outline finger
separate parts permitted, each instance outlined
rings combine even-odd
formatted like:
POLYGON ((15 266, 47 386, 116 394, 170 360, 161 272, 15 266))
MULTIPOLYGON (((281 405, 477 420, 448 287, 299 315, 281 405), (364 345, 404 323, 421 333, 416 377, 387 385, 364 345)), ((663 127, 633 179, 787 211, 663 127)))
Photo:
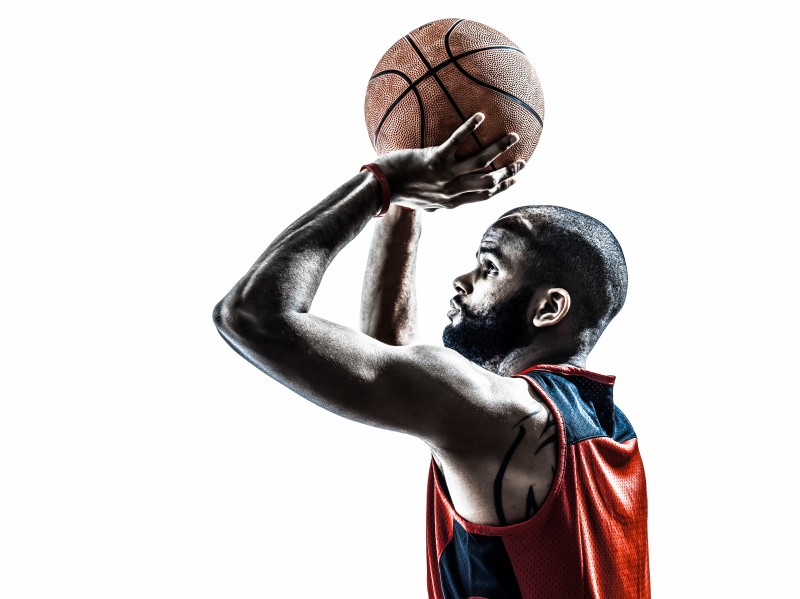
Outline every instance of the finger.
POLYGON ((472 191, 456 196, 445 207, 449 209, 467 204, 481 202, 485 201, 506 190, 517 181, 513 178, 504 180, 499 186, 489 190, 472 191))
POLYGON ((482 191, 493 190, 506 180, 514 176, 525 166, 525 162, 520 160, 512 163, 502 168, 486 173, 474 173, 463 175, 459 177, 449 184, 447 192, 453 195, 478 191, 482 191))
POLYGON ((490 165, 498 157, 518 142, 520 138, 518 134, 514 133, 510 133, 476 154, 460 162, 457 169, 462 172, 471 172, 482 169, 490 165))
POLYGON ((439 146, 438 151, 441 155, 450 156, 454 155, 458 147, 474 132, 486 117, 481 113, 476 113, 468 119, 451 135, 449 139, 439 146))
POLYGON ((486 174, 461 176, 461 180, 465 180, 460 193, 455 194, 446 202, 445 207, 452 208, 464 204, 484 201, 504 191, 517 182, 515 176, 524 166, 524 161, 518 161, 503 168, 486 174))
POLYGON ((466 192, 456 197, 456 201, 447 207, 454 207, 466 204, 484 201, 504 191, 516 183, 516 178, 509 178, 504 180, 498 185, 492 189, 466 192))

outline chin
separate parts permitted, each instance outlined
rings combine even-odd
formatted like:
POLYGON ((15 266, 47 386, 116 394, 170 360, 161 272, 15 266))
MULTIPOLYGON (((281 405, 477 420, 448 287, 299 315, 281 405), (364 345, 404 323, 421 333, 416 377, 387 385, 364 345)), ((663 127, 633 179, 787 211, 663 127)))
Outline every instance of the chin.
POLYGON ((457 352, 467 359, 481 366, 484 361, 484 353, 476 342, 479 338, 474 335, 466 334, 458 327, 452 324, 448 324, 444 329, 442 335, 442 341, 444 346, 457 352))
POLYGON ((451 349, 456 349, 453 347, 455 338, 455 325, 451 323, 445 326, 442 333, 442 341, 444 346, 451 349))
POLYGON ((491 365, 497 365, 512 352, 529 344, 532 340, 531 334, 523 330, 518 324, 518 320, 507 312, 500 317, 486 316, 478 318, 467 318, 463 316, 457 325, 452 323, 443 328, 442 339, 444 346, 457 352, 468 360, 481 367, 494 371, 491 365))

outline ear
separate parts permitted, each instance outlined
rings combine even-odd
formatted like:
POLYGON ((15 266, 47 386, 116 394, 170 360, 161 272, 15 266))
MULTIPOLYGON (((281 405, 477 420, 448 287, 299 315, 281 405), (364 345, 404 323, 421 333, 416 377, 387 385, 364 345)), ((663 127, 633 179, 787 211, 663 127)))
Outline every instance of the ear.
POLYGON ((531 320, 534 326, 538 328, 553 326, 559 323, 568 314, 571 304, 571 298, 569 293, 566 289, 554 287, 540 286, 535 290, 531 303, 531 320))

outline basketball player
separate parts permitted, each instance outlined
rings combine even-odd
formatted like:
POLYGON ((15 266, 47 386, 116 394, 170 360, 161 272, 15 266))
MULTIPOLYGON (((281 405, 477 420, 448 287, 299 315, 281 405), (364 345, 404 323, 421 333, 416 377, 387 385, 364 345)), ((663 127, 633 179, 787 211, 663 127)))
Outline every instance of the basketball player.
POLYGON ((216 326, 231 347, 263 372, 319 406, 352 420, 416 436, 432 449, 428 494, 428 591, 430 598, 516 598, 649 597, 645 479, 634 430, 612 401, 613 378, 584 370, 586 357, 602 331, 624 303, 627 281, 625 262, 617 241, 604 225, 585 215, 562 208, 531 206, 510 211, 490 226, 479 244, 475 269, 456 278, 443 347, 413 345, 414 309, 413 273, 419 229, 417 210, 435 210, 487 199, 508 188, 524 164, 517 162, 488 173, 482 169, 519 140, 511 133, 469 159, 456 160, 454 151, 479 125, 484 115, 471 116, 442 146, 386 153, 283 231, 213 311, 216 326), (377 214, 389 212, 376 230, 363 289, 362 333, 308 313, 325 270, 339 251, 377 214))

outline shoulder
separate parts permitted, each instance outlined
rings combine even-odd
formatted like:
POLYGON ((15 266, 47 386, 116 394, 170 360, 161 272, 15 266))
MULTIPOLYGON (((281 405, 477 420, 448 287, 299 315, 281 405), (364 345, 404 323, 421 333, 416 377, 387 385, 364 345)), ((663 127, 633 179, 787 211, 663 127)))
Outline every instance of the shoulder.
POLYGON ((480 445, 498 438, 504 438, 517 422, 534 412, 546 412, 548 408, 536 391, 525 379, 497 375, 471 362, 455 351, 443 346, 421 345, 392 347, 386 358, 386 367, 383 374, 395 389, 401 388, 411 393, 423 393, 430 414, 438 424, 428 435, 421 435, 428 444, 439 448, 480 445))
POLYGON ((549 406, 542 393, 525 378, 500 376, 471 363, 455 351, 441 347, 420 345, 407 348, 407 352, 416 366, 421 366, 426 370, 420 376, 429 380, 429 384, 424 386, 431 391, 431 400, 448 407, 449 412, 445 428, 430 447, 450 454, 490 450, 496 445, 505 445, 510 435, 514 435, 522 423, 529 432, 540 434, 554 419, 549 406), (449 395, 451 399, 445 400, 441 395, 449 395))

